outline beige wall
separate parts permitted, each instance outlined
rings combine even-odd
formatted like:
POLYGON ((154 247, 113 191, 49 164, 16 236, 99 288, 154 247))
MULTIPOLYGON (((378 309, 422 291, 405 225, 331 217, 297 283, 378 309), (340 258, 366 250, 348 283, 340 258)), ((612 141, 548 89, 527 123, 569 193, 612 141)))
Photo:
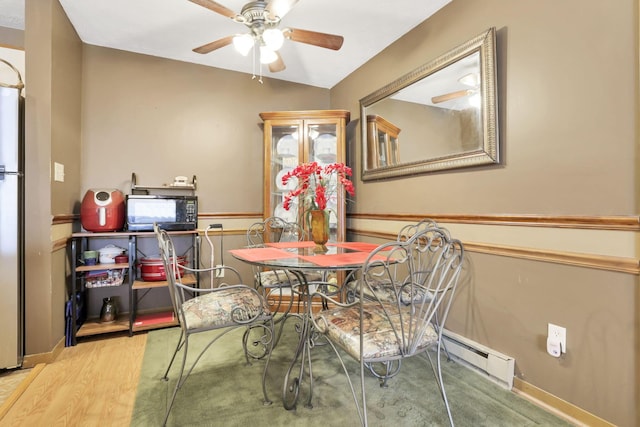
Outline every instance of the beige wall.
MULTIPOLYGON (((197 175, 202 212, 256 213, 262 210, 262 151, 258 112, 272 110, 343 108, 351 110, 349 161, 360 174, 358 100, 410 70, 494 25, 498 31, 499 111, 503 161, 500 166, 448 172, 364 184, 356 177, 356 198, 349 210, 362 214, 417 214, 636 215, 637 73, 637 2, 633 0, 610 2, 554 1, 456 0, 329 91, 266 78, 261 86, 246 75, 86 45, 80 50, 57 1, 27 0, 26 63, 29 86, 27 129, 30 203, 27 242, 27 352, 49 351, 61 337, 63 329, 63 252, 51 252, 51 216, 77 213, 75 205, 89 187, 115 187, 127 192, 132 171, 137 174, 139 184, 155 185, 167 182, 175 175, 197 175), (50 167, 55 160, 65 163, 70 182, 60 187, 50 181, 50 167)), ((517 377, 621 426, 636 424, 638 419, 636 382, 638 378, 637 343, 637 275, 470 252, 466 278, 450 319, 450 328, 517 358, 517 377), (544 353, 543 339, 548 321, 567 327, 569 352, 563 359, 554 359, 544 353)), ((446 224, 463 241, 484 243, 496 236, 520 236, 522 227, 476 225, 473 229, 446 224)), ((562 238, 564 230, 538 229, 531 234, 556 236, 547 245, 550 250, 584 240, 590 248, 598 246, 598 234, 576 229, 577 239, 562 238)), ((352 229, 378 230, 384 221, 367 225, 352 220, 352 229)), ((637 258, 632 245, 623 255, 637 258)), ((604 235, 614 241, 619 236, 611 232, 604 235)), ((228 244, 242 244, 234 235, 228 244)), ((519 243, 528 246, 530 237, 519 243)))
POLYGON ((77 196, 80 186, 81 130, 80 114, 81 98, 82 62, 82 44, 59 4, 55 2, 54 24, 52 38, 53 61, 51 70, 53 83, 51 88, 52 106, 52 139, 51 144, 52 159, 52 169, 54 162, 64 165, 64 182, 52 181, 51 186, 51 211, 53 215, 71 213, 77 202, 77 196))
POLYGON ((81 44, 62 9, 57 1, 28 0, 25 4, 26 25, 25 38, 26 64, 26 113, 25 132, 26 154, 26 295, 26 354, 47 353, 62 340, 64 333, 64 305, 67 298, 66 264, 64 247, 54 247, 52 228, 53 214, 71 214, 79 189, 79 174, 67 173, 65 183, 52 182, 50 172, 54 161, 61 161, 69 165, 79 165, 80 139, 79 93, 80 85, 79 79, 81 44))
MULTIPOLYGON (((438 13, 337 85, 331 92, 332 102, 351 110, 353 120, 359 117, 358 100, 410 70, 495 25, 498 35, 499 113, 503 160, 502 166, 422 176, 408 180, 412 186, 429 185, 431 197, 413 201, 410 210, 433 211, 433 199, 438 200, 438 211, 453 213, 486 213, 593 214, 600 215, 633 214, 635 210, 634 162, 635 158, 634 128, 636 113, 634 93, 636 74, 634 0, 625 0, 612 4, 596 1, 528 1, 520 2, 455 0, 438 13), (456 197, 450 197, 450 187, 462 189, 456 197)), ((403 193, 392 190, 398 185, 395 180, 360 186, 355 211, 366 212, 377 203, 374 194, 388 194, 387 205, 395 212, 407 211, 403 193)))
POLYGON ((25 141, 27 146, 25 166, 26 208, 26 278, 25 301, 26 318, 25 322, 26 338, 25 342, 27 354, 50 351, 60 337, 59 330, 60 317, 53 314, 51 304, 52 283, 51 278, 52 265, 50 243, 48 236, 51 222, 49 208, 50 204, 49 163, 51 156, 51 78, 50 68, 51 44, 45 41, 50 39, 52 30, 51 5, 41 3, 37 9, 34 2, 25 2, 26 25, 34 26, 34 31, 25 32, 26 70, 26 79, 29 83, 26 96, 25 141), (56 338, 51 327, 55 322, 58 332, 56 338))
POLYGON ((8 47, 15 49, 24 49, 24 31, 11 28, 1 27, 0 25, 0 46, 8 47))
POLYGON ((153 57, 86 45, 84 49, 82 103, 82 189, 113 187, 129 193, 131 175, 134 171, 139 185, 159 185, 171 182, 176 175, 197 176, 200 213, 225 212, 262 212, 263 150, 260 111, 326 109, 329 105, 329 90, 265 78, 262 85, 249 75, 153 57))
MULTIPOLYGON (((638 71, 637 0, 609 2, 571 0, 567 1, 456 0, 330 90, 332 103, 351 109, 353 119, 358 119, 358 100, 403 74, 495 25, 497 32, 500 137, 503 161, 499 166, 475 168, 376 182, 356 182, 356 196, 350 212, 366 215, 411 214, 418 216, 459 215, 496 215, 511 214, 557 216, 637 215, 637 93, 638 71)), ((638 424, 638 290, 637 275, 485 254, 470 250, 465 277, 447 327, 515 358, 517 377, 613 423, 630 426, 638 424), (560 360, 546 355, 545 342, 548 322, 567 327, 568 353, 560 360)), ((528 227, 476 224, 463 226, 454 222, 444 224, 458 237, 472 246, 505 244, 519 249, 566 254, 595 253, 607 258, 621 255, 637 266, 637 233, 581 229, 563 230, 551 227, 528 227)), ((378 231, 385 226, 385 221, 351 219, 352 236, 378 231)), ((360 174, 360 135, 355 132, 352 150, 356 176, 360 174)))

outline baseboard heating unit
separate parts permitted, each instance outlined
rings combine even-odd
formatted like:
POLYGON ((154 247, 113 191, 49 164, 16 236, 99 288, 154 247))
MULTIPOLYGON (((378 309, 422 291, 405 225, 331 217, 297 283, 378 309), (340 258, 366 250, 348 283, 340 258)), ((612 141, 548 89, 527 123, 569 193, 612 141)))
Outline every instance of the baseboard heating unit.
POLYGON ((468 367, 486 376, 491 380, 503 387, 510 390, 513 385, 515 362, 514 358, 500 353, 464 337, 444 329, 443 332, 443 342, 449 355, 455 360, 468 367))

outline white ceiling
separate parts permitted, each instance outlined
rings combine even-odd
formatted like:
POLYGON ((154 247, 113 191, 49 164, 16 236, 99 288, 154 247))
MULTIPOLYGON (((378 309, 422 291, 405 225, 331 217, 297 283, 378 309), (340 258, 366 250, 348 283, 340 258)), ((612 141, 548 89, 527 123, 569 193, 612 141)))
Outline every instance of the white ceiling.
MULTIPOLYGON (((194 48, 229 35, 246 32, 246 27, 210 10, 186 0, 58 0, 84 43, 199 64, 251 74, 254 68, 252 56, 242 57, 231 45, 204 55, 191 52, 194 48)), ((375 55, 452 0, 300 0, 282 20, 280 27, 291 27, 344 36, 344 43, 339 52, 286 40, 280 52, 287 68, 283 71, 271 74, 266 66, 261 67, 265 78, 273 78, 325 88, 332 87, 375 55)), ((0 26, 24 29, 24 0, 0 0, 0 26)), ((237 13, 248 0, 214 0, 237 13)))
POLYGON ((0 26, 16 29, 24 29, 25 18, 24 17, 24 0, 0 0, 0 26))

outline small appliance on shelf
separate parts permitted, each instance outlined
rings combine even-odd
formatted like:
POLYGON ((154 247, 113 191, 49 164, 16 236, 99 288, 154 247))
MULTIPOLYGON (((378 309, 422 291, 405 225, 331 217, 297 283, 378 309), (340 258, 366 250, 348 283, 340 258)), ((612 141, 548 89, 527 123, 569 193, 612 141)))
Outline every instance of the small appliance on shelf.
POLYGON ((125 220, 125 201, 124 194, 120 191, 116 189, 89 189, 83 198, 81 206, 81 224, 84 229, 91 232, 98 232, 119 231, 123 229, 125 220))
POLYGON ((126 198, 126 209, 127 229, 130 231, 152 231, 155 223, 161 228, 174 231, 179 230, 195 230, 197 226, 198 207, 197 196, 144 195, 128 195, 126 198))

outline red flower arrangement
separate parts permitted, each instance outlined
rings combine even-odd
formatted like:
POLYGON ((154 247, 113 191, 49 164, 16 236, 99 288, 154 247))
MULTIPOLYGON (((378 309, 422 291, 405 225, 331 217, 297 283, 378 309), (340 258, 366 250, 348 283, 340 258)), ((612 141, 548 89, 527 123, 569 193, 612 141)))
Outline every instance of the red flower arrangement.
POLYGON ((353 196, 355 192, 353 184, 349 179, 352 175, 352 169, 343 163, 333 163, 323 167, 316 162, 299 164, 296 168, 286 174, 282 178, 282 183, 286 186, 289 180, 293 178, 297 178, 297 184, 295 189, 285 196, 283 206, 286 210, 290 209, 293 199, 299 196, 305 211, 316 209, 325 210, 327 207, 327 200, 332 194, 336 192, 341 185, 349 195, 353 196), (335 175, 337 180, 330 179, 335 175))

